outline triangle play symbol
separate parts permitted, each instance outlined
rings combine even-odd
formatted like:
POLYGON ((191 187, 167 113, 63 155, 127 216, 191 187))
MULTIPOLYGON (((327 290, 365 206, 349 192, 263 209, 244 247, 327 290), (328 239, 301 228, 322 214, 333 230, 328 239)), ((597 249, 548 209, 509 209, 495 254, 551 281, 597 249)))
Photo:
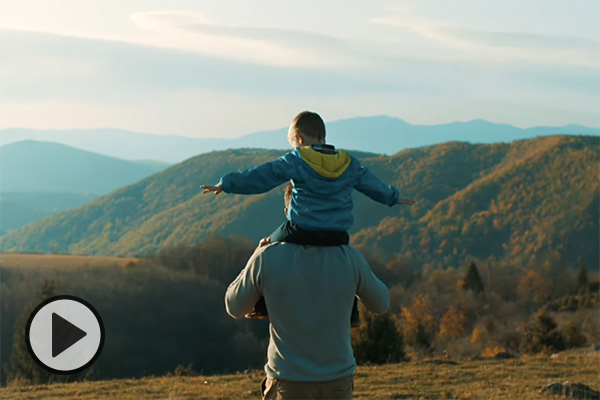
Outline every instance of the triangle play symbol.
POLYGON ((57 356, 77 342, 87 335, 87 333, 60 316, 56 313, 52 313, 52 358, 57 356))

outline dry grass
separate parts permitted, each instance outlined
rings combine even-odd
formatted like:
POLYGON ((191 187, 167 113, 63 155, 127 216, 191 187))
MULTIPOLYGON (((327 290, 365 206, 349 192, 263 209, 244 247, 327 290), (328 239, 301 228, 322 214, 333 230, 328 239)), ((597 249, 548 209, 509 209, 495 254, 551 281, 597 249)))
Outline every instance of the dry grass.
POLYGON ((4 267, 13 268, 25 268, 29 269, 48 268, 56 269, 78 267, 123 267, 137 264, 138 259, 129 257, 88 256, 66 255, 44 254, 5 253, 4 253, 0 253, 0 265, 4 267))
MULTIPOLYGON (((377 366, 360 366, 356 372, 354 399, 483 399, 488 400, 511 399, 550 399, 539 390, 548 383, 565 381, 580 382, 598 390, 600 375, 600 353, 589 350, 568 351, 552 357, 545 356, 507 360, 471 361, 454 364, 436 360, 377 366)), ((187 400, 198 399, 260 399, 259 386, 264 374, 258 370, 257 373, 201 377, 159 377, 34 386, 14 386, 0 389, 0 398, 7 400, 22 399, 56 400, 81 399, 115 399, 130 400, 153 399, 187 400)))

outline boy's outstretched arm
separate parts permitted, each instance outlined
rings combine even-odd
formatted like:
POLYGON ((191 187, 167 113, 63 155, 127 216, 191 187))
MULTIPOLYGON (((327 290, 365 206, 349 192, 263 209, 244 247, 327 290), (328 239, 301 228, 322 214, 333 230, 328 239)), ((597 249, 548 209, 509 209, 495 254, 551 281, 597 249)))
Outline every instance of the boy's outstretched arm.
POLYGON ((216 185, 202 185, 201 188, 205 189, 203 193, 214 192, 216 195, 222 192, 238 194, 258 194, 266 192, 293 178, 291 175, 293 168, 284 156, 274 161, 266 163, 240 172, 234 172, 224 175, 216 185))
POLYGON ((359 182, 355 185, 355 189, 363 193, 372 199, 380 203, 385 204, 391 207, 397 204, 409 204, 407 203, 398 203, 402 200, 410 200, 408 199, 400 199, 399 190, 395 187, 384 183, 367 168, 361 165, 360 170, 359 182))

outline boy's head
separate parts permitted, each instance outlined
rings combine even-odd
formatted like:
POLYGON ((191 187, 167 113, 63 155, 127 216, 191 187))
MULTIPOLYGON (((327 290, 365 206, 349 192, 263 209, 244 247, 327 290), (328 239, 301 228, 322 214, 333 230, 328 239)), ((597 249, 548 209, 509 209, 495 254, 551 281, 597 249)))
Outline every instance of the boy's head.
POLYGON ((288 135, 288 139, 293 148, 319 143, 324 145, 325 141, 325 124, 319 115, 313 112, 305 111, 297 115, 292 122, 289 128, 288 135))

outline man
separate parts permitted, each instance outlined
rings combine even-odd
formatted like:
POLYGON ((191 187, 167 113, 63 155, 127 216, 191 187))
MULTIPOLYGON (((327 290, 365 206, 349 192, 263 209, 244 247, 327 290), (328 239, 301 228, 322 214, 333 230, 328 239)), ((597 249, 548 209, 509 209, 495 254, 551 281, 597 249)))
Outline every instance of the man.
POLYGON ((228 288, 225 297, 227 311, 233 318, 241 318, 251 310, 261 295, 265 298, 270 320, 270 340, 268 348, 268 359, 265 369, 267 377, 263 384, 263 399, 351 399, 353 387, 353 374, 356 366, 350 339, 350 318, 354 296, 357 295, 370 311, 381 313, 389 307, 389 293, 387 288, 373 273, 361 254, 351 246, 310 246, 281 243, 275 243, 257 248, 244 269, 228 288))

